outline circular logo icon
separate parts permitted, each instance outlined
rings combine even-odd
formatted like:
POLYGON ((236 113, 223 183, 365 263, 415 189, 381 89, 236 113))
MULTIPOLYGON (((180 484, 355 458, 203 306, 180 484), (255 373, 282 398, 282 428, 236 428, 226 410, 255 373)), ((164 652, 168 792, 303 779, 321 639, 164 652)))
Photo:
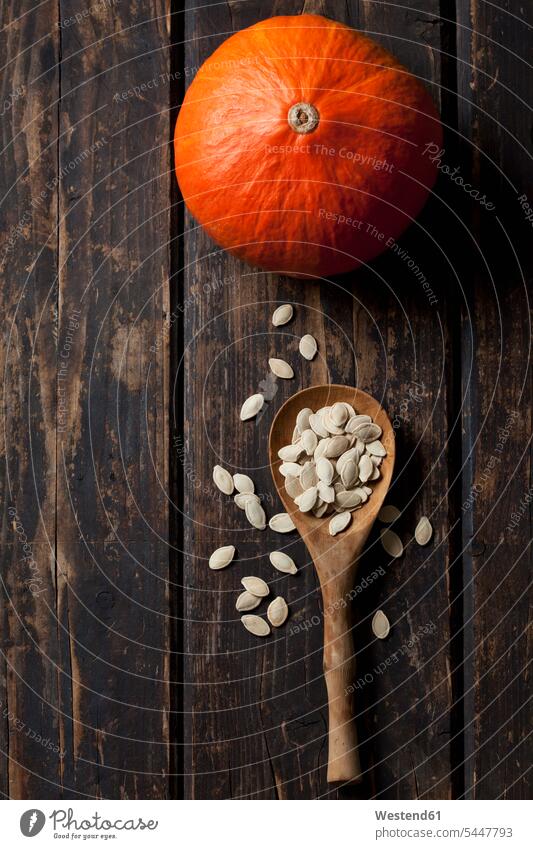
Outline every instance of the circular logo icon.
POLYGON ((23 813, 20 819, 20 829, 23 835, 27 837, 33 837, 40 833, 45 824, 46 818, 44 813, 38 809, 30 809, 23 813))

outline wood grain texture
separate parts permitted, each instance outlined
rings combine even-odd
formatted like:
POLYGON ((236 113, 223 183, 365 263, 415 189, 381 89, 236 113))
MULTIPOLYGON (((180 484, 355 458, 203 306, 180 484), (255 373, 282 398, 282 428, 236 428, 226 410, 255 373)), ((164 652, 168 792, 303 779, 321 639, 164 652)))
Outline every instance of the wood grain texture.
POLYGON ((50 32, 56 11, 25 2, 3 4, 1 18, 2 66, 0 100, 2 104, 0 194, 0 265, 3 329, 0 348, 2 429, 0 481, 1 537, 1 669, 0 794, 14 798, 57 797, 61 766, 58 717, 53 707, 58 704, 56 606, 54 558, 55 552, 55 368, 57 241, 57 195, 53 186, 57 164, 58 31, 50 32))
POLYGON ((469 798, 531 798, 531 717, 528 657, 529 591, 531 584, 531 431, 531 227, 522 203, 531 203, 531 121, 527 103, 530 93, 526 32, 531 32, 531 10, 524 7, 519 17, 509 4, 489 8, 476 0, 458 5, 458 100, 459 158, 454 162, 472 176, 472 183, 494 204, 492 210, 474 200, 463 208, 470 243, 472 284, 463 318, 464 452, 463 506, 465 598, 465 640, 464 653, 466 714, 465 755, 465 795, 469 798))
MULTIPOLYGON (((451 795, 449 637, 448 467, 446 449, 449 406, 447 368, 450 351, 445 293, 451 276, 438 241, 438 211, 432 205, 400 245, 427 276, 439 305, 428 304, 426 290, 396 252, 350 279, 308 284, 254 271, 221 254, 187 216, 186 220, 184 291, 191 304, 185 316, 184 408, 198 412, 186 421, 186 456, 199 486, 185 486, 186 611, 185 682, 186 795, 195 797, 312 798, 323 796, 446 797, 451 795), (438 541, 429 553, 409 545, 407 558, 391 566, 374 543, 364 561, 360 578, 366 579, 356 600, 358 667, 367 676, 360 697, 363 707, 358 718, 365 781, 360 788, 332 790, 325 784, 326 696, 321 670, 322 617, 315 575, 303 544, 289 540, 289 551, 301 567, 297 580, 273 577, 265 554, 281 544, 274 534, 249 531, 245 518, 214 492, 209 480, 214 463, 250 473, 266 499, 267 514, 278 511, 265 465, 265 437, 275 409, 297 388, 327 381, 359 386, 381 400, 391 416, 398 416, 399 468, 393 496, 406 510, 402 533, 407 544, 419 514, 431 514, 438 541), (291 624, 268 644, 255 645, 239 624, 233 607, 240 577, 252 570, 273 582, 273 591, 285 594, 291 606, 291 624), (243 398, 263 388, 271 389, 271 398, 259 422, 242 425, 237 417, 243 398), (239 561, 223 573, 206 573, 206 559, 213 548, 231 541, 238 546, 239 561), (395 626, 394 637, 381 647, 371 639, 370 622, 376 606, 384 605, 395 626), (283 352, 296 368, 295 382, 269 384, 267 358, 283 352), (310 365, 297 357, 298 336, 309 331, 318 339, 320 355, 310 365), (297 305, 293 323, 272 332, 270 317, 274 307, 285 300, 297 305), (387 676, 377 672, 390 656, 387 676)), ((305 10, 345 20, 381 39, 424 79, 439 84, 439 29, 403 7, 401 24, 394 7, 353 4, 348 15, 342 3, 305 4, 305 10)), ((185 20, 185 67, 197 67, 230 32, 272 14, 300 13, 300 4, 261 5, 232 3, 198 11, 188 4, 185 20)))

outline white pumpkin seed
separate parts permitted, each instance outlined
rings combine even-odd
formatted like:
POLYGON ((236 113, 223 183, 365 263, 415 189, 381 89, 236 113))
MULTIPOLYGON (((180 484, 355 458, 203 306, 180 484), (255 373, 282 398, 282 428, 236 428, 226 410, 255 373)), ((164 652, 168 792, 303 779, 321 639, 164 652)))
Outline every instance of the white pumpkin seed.
POLYGON ((209 559, 209 568, 213 570, 219 570, 228 566, 234 558, 235 552, 235 547, 232 545, 228 545, 216 549, 211 555, 209 559))
POLYGON ((239 493, 234 496, 234 502, 240 509, 244 510, 248 501, 252 500, 260 503, 259 497, 254 493, 239 493))
POLYGON ((298 477, 301 472, 301 467, 298 463, 294 462, 285 462, 279 465, 279 470, 280 474, 284 477, 290 475, 294 477, 298 477))
POLYGON ((337 514, 330 520, 329 525, 329 533, 333 536, 343 531, 350 524, 352 516, 351 512, 346 511, 337 514))
POLYGON ((379 521, 385 524, 390 524, 394 522, 400 518, 401 514, 400 510, 396 507, 392 505, 384 505, 380 510, 377 517, 379 521))
POLYGON ((358 465, 361 455, 357 447, 352 447, 346 451, 338 458, 337 463, 337 472, 341 475, 345 463, 349 460, 353 460, 358 465))
POLYGON ((245 628, 251 633, 257 636, 265 637, 271 633, 269 624, 259 616, 252 614, 248 615, 241 616, 241 621, 245 628))
POLYGON ((213 469, 213 480, 218 489, 223 493, 230 496, 234 490, 234 483, 232 475, 229 472, 219 465, 215 465, 213 469))
POLYGON ((317 486, 312 486, 303 493, 299 498, 298 504, 300 511, 304 513, 310 511, 315 505, 317 500, 318 494, 317 486))
POLYGON ((336 425, 331 418, 330 411, 326 411, 322 416, 322 421, 324 426, 327 430, 329 434, 334 435, 344 435, 344 427, 336 425))
POLYGON ((327 449, 328 441, 329 443, 329 438, 325 438, 319 440, 316 448, 314 452, 313 457, 316 463, 321 457, 323 457, 327 449))
POLYGON ((274 551, 269 554, 269 558, 272 565, 280 572, 293 575, 297 573, 297 568, 292 558, 283 552, 279 551, 274 551))
POLYGON ((278 452, 278 457, 286 462, 297 462, 298 459, 305 450, 305 449, 300 439, 297 442, 287 446, 282 447, 278 452))
POLYGON ((374 467, 372 472, 369 478, 369 481, 376 481, 380 479, 381 475, 380 469, 376 466, 373 464, 374 467))
POLYGON ((372 421, 371 417, 367 415, 352 415, 344 427, 347 433, 353 434, 355 430, 360 424, 367 423, 371 423, 372 421))
POLYGON ((264 510, 259 501, 249 500, 245 502, 245 514, 248 521, 252 526, 260 530, 264 530, 266 527, 266 515, 264 510))
POLYGON ((296 425, 293 431, 291 442, 293 444, 297 443, 300 439, 301 434, 297 426, 296 425))
POLYGON ((366 482, 374 472, 374 466, 368 455, 363 455, 360 460, 358 470, 359 468, 359 477, 362 483, 366 483, 366 482))
POLYGON ((316 469, 317 475, 320 481, 329 486, 332 483, 335 472, 333 465, 330 460, 325 457, 321 457, 316 464, 316 469))
POLYGON ((319 437, 324 438, 328 437, 328 432, 323 423, 321 417, 317 414, 312 414, 309 418, 309 424, 311 428, 319 437))
POLYGON ((329 504, 333 503, 335 499, 335 491, 333 487, 329 485, 322 481, 319 481, 317 489, 318 489, 318 494, 320 498, 324 503, 329 504))
POLYGON ((330 506, 329 504, 321 499, 317 499, 317 504, 312 511, 313 515, 317 518, 321 518, 326 513, 330 506))
POLYGON ((254 493, 255 489, 254 484, 251 478, 244 474, 237 473, 233 475, 233 482, 236 490, 240 493, 245 494, 254 493))
POLYGON ((270 529, 276 532, 283 533, 287 533, 295 530, 295 525, 290 515, 284 512, 275 515, 270 519, 269 524, 270 529))
POLYGON ((387 453, 383 445, 378 439, 374 441, 366 444, 366 452, 371 455, 378 457, 385 457, 387 453))
POLYGON ((375 636, 380 639, 385 639, 388 635, 390 631, 390 624, 388 619, 384 612, 379 610, 374 614, 371 625, 372 629, 375 636))
POLYGON ((342 454, 347 450, 349 446, 348 439, 344 436, 333 436, 329 441, 325 456, 330 459, 339 457, 342 454))
POLYGON ((300 483, 303 489, 306 490, 313 486, 317 486, 318 480, 314 461, 307 461, 301 470, 300 477, 300 483))
POLYGON ((255 417, 262 408, 264 404, 264 396, 259 393, 253 395, 246 399, 241 408, 240 415, 241 420, 245 421, 255 417))
POLYGON ((265 581, 258 577, 252 576, 248 576, 241 579, 241 583, 248 592, 257 597, 263 598, 269 595, 269 588, 265 581))
POLYGON ((341 471, 341 480, 345 487, 349 489, 354 486, 358 477, 358 467, 353 459, 349 459, 344 464, 341 471))
POLYGON ((272 316, 272 324, 277 327, 287 324, 291 320, 293 316, 293 309, 292 305, 288 304, 283 304, 276 308, 272 316))
POLYGON ((267 611, 267 617, 272 626, 279 627, 284 624, 288 616, 288 607, 286 601, 280 596, 274 599, 269 605, 267 611))
POLYGON ((341 402, 337 402, 332 406, 330 414, 331 421, 338 426, 343 426, 346 422, 348 418, 348 410, 345 404, 341 402))
POLYGON ((281 359, 273 358, 268 359, 270 370, 278 377, 284 379, 290 379, 294 377, 294 372, 291 366, 285 361, 281 359))
POLYGON ((309 428, 302 433, 302 443, 308 456, 313 455, 316 448, 318 444, 318 438, 316 434, 313 430, 309 428))
POLYGON ((300 434, 310 427, 310 417, 314 412, 309 408, 303 408, 298 414, 296 420, 296 426, 299 430, 300 434))
POLYGON ((261 602, 261 598, 254 595, 248 591, 243 591, 238 597, 235 606, 238 611, 247 611, 255 609, 261 602))
POLYGON ((383 529, 381 532, 381 541, 384 549, 391 557, 398 558, 402 556, 403 552, 403 545, 399 536, 393 531, 389 529, 383 529))
POLYGON ((378 440, 382 433, 382 429, 376 424, 372 422, 365 423, 362 423, 356 426, 353 433, 366 444, 378 440))
POLYGON ((352 510, 359 506, 362 502, 360 494, 355 490, 347 491, 337 492, 335 498, 335 504, 342 510, 352 510))
POLYGON ((289 474, 285 478, 285 489, 288 494, 291 498, 295 499, 303 493, 303 489, 298 478, 289 474))
POLYGON ((299 348, 300 353, 303 357, 309 361, 313 359, 316 354, 317 350, 317 343, 315 338, 311 334, 306 334, 300 339, 299 348))
POLYGON ((418 523, 415 530, 415 538, 418 544, 422 546, 426 545, 431 540, 433 532, 432 526, 429 520, 426 516, 423 516, 418 523))

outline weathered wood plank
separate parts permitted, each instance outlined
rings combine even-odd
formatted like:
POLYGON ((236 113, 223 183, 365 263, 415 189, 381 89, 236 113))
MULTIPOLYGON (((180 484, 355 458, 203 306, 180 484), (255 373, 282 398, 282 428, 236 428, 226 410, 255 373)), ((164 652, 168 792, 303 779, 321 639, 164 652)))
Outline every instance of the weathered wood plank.
POLYGON ((59 795, 61 767, 58 706, 55 570, 55 367, 57 244, 57 118, 59 34, 55 26, 57 7, 9 2, 2 5, 0 42, 3 68, 0 77, 1 128, 0 211, 0 269, 3 328, 0 348, 2 429, 0 485, 1 533, 1 648, 0 699, 2 720, 0 724, 0 794, 13 798, 47 798, 59 795))
MULTIPOLYGON (((322 625, 316 579, 303 544, 290 540, 289 549, 302 568, 296 579, 274 578, 265 554, 281 541, 269 532, 253 532, 229 500, 215 495, 211 483, 211 467, 219 461, 230 469, 248 471, 266 497, 267 513, 276 512, 264 444, 274 411, 298 387, 328 380, 356 384, 383 399, 391 415, 397 415, 400 458, 394 497, 407 510, 402 530, 406 542, 421 511, 433 517, 438 542, 428 554, 409 545, 407 557, 390 567, 374 545, 362 565, 361 578, 368 579, 357 600, 360 675, 370 673, 373 685, 362 688, 360 726, 365 782, 360 789, 341 791, 341 795, 412 797, 450 796, 449 600, 447 578, 449 563, 446 443, 450 400, 447 373, 450 350, 445 292, 451 275, 438 242, 439 212, 434 204, 400 244, 429 279, 437 303, 429 303, 426 290, 399 253, 390 255, 350 280, 308 284, 255 272, 219 252, 186 215, 184 293, 186 303, 184 376, 186 420, 183 455, 191 469, 185 487, 185 694, 185 795, 198 797, 313 798, 331 793, 325 782, 326 695, 321 673, 322 625), (289 626, 266 645, 254 646, 239 624, 233 607, 241 576, 253 572, 275 582, 275 590, 287 596, 293 614, 289 626), (290 387, 274 383, 271 400, 256 426, 238 423, 238 410, 245 396, 266 386, 268 357, 282 350, 296 363, 296 379, 290 387), (378 603, 386 607, 396 628, 387 644, 377 646, 370 640, 369 615, 378 603), (209 574, 205 562, 212 549, 232 540, 238 546, 239 560, 230 570, 209 574), (297 304, 295 322, 272 334, 269 318, 275 304, 287 300, 297 304), (298 336, 307 330, 319 340, 321 357, 309 365, 295 358, 298 336), (399 661, 385 677, 372 671, 396 651, 399 661)), ((440 83, 440 28, 414 11, 349 3, 348 22, 381 39, 426 81, 440 83)), ((299 13, 302 7, 291 4, 231 4, 199 9, 188 3, 185 24, 185 68, 196 68, 231 31, 273 14, 299 13)), ((307 3, 304 10, 346 20, 345 3, 307 3)))
MULTIPOLYGON (((60 287, 58 351, 58 533, 58 631, 61 643, 61 737, 67 748, 63 778, 66 794, 73 790, 98 797, 158 798, 167 796, 169 752, 168 498, 168 391, 167 340, 170 210, 169 116, 168 112, 169 32, 165 3, 156 2, 150 13, 134 4, 93 6, 90 15, 62 28, 60 184, 60 287)), ((70 19, 84 11, 80 3, 61 2, 62 20, 70 19)))
POLYGON ((462 168, 473 177, 472 183, 493 205, 493 209, 474 199, 466 210, 465 222, 469 232, 472 279, 468 313, 464 312, 464 458, 463 510, 465 585, 465 629, 464 652, 467 733, 465 739, 465 796, 473 798, 531 798, 530 691, 527 664, 528 589, 531 585, 531 371, 530 358, 531 226, 526 205, 533 206, 531 187, 530 86, 528 42, 532 20, 526 7, 518 10, 506 3, 496 6, 467 1, 458 3, 458 110, 462 168))

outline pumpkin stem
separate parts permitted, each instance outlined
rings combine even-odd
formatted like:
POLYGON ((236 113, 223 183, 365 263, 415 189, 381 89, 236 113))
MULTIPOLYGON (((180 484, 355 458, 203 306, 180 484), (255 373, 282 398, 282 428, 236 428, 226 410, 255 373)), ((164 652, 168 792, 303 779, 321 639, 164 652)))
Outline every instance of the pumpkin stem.
POLYGON ((312 132, 318 126, 320 117, 317 109, 312 104, 304 102, 295 103, 289 110, 288 115, 288 122, 291 129, 300 134, 306 134, 312 132))

